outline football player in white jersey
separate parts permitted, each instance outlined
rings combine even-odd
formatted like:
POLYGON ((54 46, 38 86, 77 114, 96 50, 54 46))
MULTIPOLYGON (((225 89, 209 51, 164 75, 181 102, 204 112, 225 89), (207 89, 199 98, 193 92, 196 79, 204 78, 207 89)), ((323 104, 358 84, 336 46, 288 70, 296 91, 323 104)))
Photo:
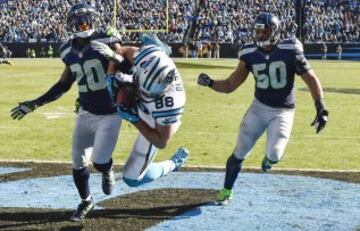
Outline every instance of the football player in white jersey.
POLYGON ((208 75, 203 73, 199 75, 198 84, 203 86, 207 86, 214 90, 219 92, 230 93, 239 87, 246 79, 249 73, 252 72, 256 82, 255 87, 255 98, 242 120, 236 146, 233 152, 227 160, 224 187, 219 193, 218 198, 219 204, 226 204, 232 199, 232 189, 245 158, 247 158, 256 142, 263 133, 267 130, 267 136, 266 153, 261 165, 263 172, 267 172, 271 169, 272 165, 278 162, 284 154, 285 147, 289 139, 292 128, 295 109, 295 99, 294 80, 295 74, 300 75, 309 88, 316 107, 316 117, 311 125, 316 127, 316 133, 320 132, 326 125, 328 114, 325 104, 322 87, 319 80, 310 66, 303 53, 303 48, 301 42, 295 38, 279 40, 280 30, 280 22, 277 17, 269 13, 261 13, 257 18, 254 24, 254 43, 244 45, 240 52, 240 60, 238 65, 234 72, 225 80, 212 80, 208 75))
MULTIPOLYGON (((137 102, 134 108, 127 108, 123 105, 117 105, 119 115, 124 119, 132 123, 140 132, 133 146, 132 150, 124 168, 123 179, 129 186, 134 187, 150 182, 173 171, 177 170, 184 164, 188 157, 188 151, 181 146, 171 158, 172 159, 157 163, 152 163, 158 149, 164 149, 180 127, 185 104, 185 93, 182 81, 178 71, 172 59, 168 57, 169 51, 161 46, 155 45, 144 46, 140 49, 133 47, 122 47, 116 50, 116 53, 104 44, 93 42, 92 47, 111 59, 121 63, 124 58, 132 63, 134 72, 132 80, 130 79, 131 84, 135 84, 137 93, 137 102)), ((112 87, 115 80, 113 76, 117 70, 116 65, 110 65, 108 73, 108 86, 110 90, 110 94, 116 94, 112 87)))

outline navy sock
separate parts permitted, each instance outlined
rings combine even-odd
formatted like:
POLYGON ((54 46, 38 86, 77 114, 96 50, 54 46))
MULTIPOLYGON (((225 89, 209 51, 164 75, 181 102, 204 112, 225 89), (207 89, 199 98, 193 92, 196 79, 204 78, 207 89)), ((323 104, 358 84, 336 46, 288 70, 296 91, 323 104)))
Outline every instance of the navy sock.
POLYGON ((90 190, 89 183, 90 173, 87 167, 77 170, 75 169, 73 169, 73 178, 78 191, 81 198, 84 199, 88 198, 90 194, 90 190))
POLYGON ((110 161, 108 163, 102 164, 93 163, 94 168, 98 171, 101 172, 106 172, 110 170, 112 166, 113 162, 111 158, 110 161))
POLYGON ((231 190, 232 189, 236 179, 241 169, 242 163, 244 159, 237 159, 233 154, 228 158, 226 166, 226 173, 225 177, 224 188, 231 190))

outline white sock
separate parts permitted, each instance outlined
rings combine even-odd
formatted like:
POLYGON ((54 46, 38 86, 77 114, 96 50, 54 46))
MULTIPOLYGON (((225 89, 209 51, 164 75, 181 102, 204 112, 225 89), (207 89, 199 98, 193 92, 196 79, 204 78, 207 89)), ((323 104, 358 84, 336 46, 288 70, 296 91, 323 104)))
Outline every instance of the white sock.
POLYGON ((86 201, 87 201, 87 202, 91 200, 91 195, 90 195, 86 198, 81 200, 86 201))
POLYGON ((159 165, 160 163, 163 168, 163 175, 167 175, 170 172, 174 170, 176 166, 175 165, 174 161, 170 160, 165 160, 167 161, 160 162, 159 165))

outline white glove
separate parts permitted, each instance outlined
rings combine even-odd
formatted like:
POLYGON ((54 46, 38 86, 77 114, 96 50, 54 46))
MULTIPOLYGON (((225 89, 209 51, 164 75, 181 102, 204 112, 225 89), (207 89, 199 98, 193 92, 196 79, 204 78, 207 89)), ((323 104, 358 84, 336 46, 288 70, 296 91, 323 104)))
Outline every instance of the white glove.
POLYGON ((116 62, 121 63, 124 61, 124 57, 118 54, 114 51, 107 45, 101 42, 95 41, 91 41, 91 46, 94 50, 98 51, 98 52, 106 57, 106 58, 116 62))
POLYGON ((126 74, 119 71, 117 72, 116 73, 114 77, 119 81, 119 82, 132 84, 134 81, 133 75, 126 74))

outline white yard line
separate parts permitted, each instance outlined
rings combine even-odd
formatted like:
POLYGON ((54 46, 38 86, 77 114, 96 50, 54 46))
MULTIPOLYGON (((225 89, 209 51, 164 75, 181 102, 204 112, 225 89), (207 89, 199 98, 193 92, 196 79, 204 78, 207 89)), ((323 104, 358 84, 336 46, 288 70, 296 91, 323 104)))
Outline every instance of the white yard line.
POLYGON ((57 119, 67 117, 71 117, 75 114, 74 113, 60 112, 44 112, 46 113, 42 113, 45 115, 46 119, 57 119))
MULTIPOLYGON (((324 169, 304 168, 275 168, 271 170, 275 172, 280 171, 289 171, 310 172, 329 172, 348 173, 356 173, 360 172, 360 169, 346 169, 348 170, 340 169, 324 169)), ((0 159, 0 162, 13 163, 41 163, 62 164, 70 164, 73 162, 69 161, 58 161, 42 160, 38 160, 34 159, 34 160, 29 159, 25 160, 18 160, 0 159)), ((225 166, 221 166, 199 165, 185 165, 185 168, 190 169, 198 169, 200 168, 212 170, 225 170, 225 166)), ((258 167, 248 166, 243 169, 247 170, 260 170, 260 168, 258 167)), ((117 164, 121 167, 125 166, 123 165, 125 164, 117 164)))

